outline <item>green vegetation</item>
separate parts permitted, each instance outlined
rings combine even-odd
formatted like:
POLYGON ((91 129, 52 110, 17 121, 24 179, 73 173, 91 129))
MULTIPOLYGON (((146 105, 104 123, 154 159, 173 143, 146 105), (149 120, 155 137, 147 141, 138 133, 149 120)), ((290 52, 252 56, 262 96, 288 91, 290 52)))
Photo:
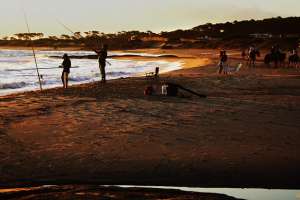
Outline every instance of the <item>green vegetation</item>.
POLYGON ((224 23, 214 24, 209 23, 186 30, 177 30, 169 32, 154 33, 150 31, 145 32, 135 31, 125 31, 112 34, 106 34, 98 31, 78 32, 71 36, 64 34, 60 36, 52 36, 44 37, 44 33, 19 33, 9 37, 5 37, 0 40, 0 46, 30 46, 29 39, 31 39, 36 47, 51 47, 55 48, 66 47, 78 47, 85 49, 87 45, 98 49, 104 43, 108 44, 111 49, 125 49, 148 48, 160 47, 165 48, 244 48, 252 44, 256 44, 261 48, 268 48, 275 43, 280 44, 283 48, 288 49, 294 48, 299 45, 300 31, 300 17, 294 17, 284 18, 278 17, 269 19, 259 20, 237 21, 224 23))

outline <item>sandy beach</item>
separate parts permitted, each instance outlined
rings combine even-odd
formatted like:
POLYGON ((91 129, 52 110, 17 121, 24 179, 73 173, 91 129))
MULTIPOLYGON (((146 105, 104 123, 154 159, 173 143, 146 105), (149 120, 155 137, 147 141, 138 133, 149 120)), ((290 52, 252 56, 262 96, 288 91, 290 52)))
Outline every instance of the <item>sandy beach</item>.
MULTIPOLYGON (((237 73, 227 76, 217 74, 218 50, 168 50, 152 49, 136 51, 143 52, 178 55, 178 58, 151 58, 169 61, 180 61, 184 64, 184 69, 161 75, 158 83, 143 77, 112 80, 105 85, 95 83, 73 86, 67 90, 59 88, 11 95, 0 97, 0 183, 1 187, 14 187, 35 184, 86 184, 119 185, 161 185, 178 186, 279 188, 300 189, 300 134, 300 71, 295 69, 270 69, 265 67, 260 60, 257 69, 249 69, 245 66, 237 73), (151 96, 144 96, 143 91, 150 83, 159 86, 166 81, 173 82, 208 96, 205 100, 184 92, 179 97, 151 96)), ((235 66, 242 61, 237 50, 233 50, 228 52, 230 65, 235 66)))

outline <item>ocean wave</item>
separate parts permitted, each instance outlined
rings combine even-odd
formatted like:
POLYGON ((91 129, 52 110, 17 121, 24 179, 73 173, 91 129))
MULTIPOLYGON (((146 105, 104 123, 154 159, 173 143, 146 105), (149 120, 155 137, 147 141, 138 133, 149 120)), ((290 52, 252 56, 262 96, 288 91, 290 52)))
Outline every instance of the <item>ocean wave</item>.
MULTIPOLYGON (((0 94, 10 93, 10 90, 19 91, 32 90, 38 88, 38 83, 35 64, 30 51, 0 51, 0 94), (15 57, 11 58, 14 54, 15 57)), ((154 72, 156 67, 160 67, 160 72, 172 71, 181 67, 181 63, 177 62, 170 62, 158 60, 148 61, 137 61, 132 59, 122 60, 109 59, 108 61, 113 65, 107 67, 107 80, 111 79, 124 78, 132 76, 142 76, 147 72, 154 72)), ((48 52, 38 51, 37 54, 41 56, 38 60, 38 66, 40 75, 43 75, 42 82, 44 88, 61 86, 61 75, 62 69, 57 67, 62 63, 61 57, 59 60, 46 58, 45 55, 48 56, 66 53, 61 51, 53 52, 48 52)), ((72 60, 72 69, 69 77, 70 85, 99 81, 101 78, 99 67, 97 61, 85 59, 79 60, 72 60)), ((92 53, 87 51, 88 52, 67 52, 71 55, 89 55, 92 53)), ((128 53, 115 53, 113 52, 109 55, 128 55, 128 53)), ((133 54, 139 54, 138 52, 133 54)), ((147 56, 151 55, 145 54, 147 56)))
POLYGON ((80 82, 87 81, 91 79, 93 77, 83 76, 79 76, 73 77, 75 76, 71 77, 73 76, 69 77, 69 81, 80 82))
POLYGON ((24 69, 20 68, 22 69, 6 69, 3 71, 11 72, 15 72, 28 71, 33 71, 37 69, 35 68, 22 68, 24 69))
MULTIPOLYGON (((29 71, 35 71, 38 69, 36 68, 22 68, 20 69, 5 69, 4 71, 10 72, 14 72, 29 71)), ((63 68, 55 67, 38 67, 39 70, 50 70, 61 69, 63 68)), ((74 68, 80 68, 77 66, 73 66, 75 67, 71 67, 74 68)))
POLYGON ((113 77, 126 76, 133 74, 132 73, 119 71, 117 72, 107 72, 106 75, 109 76, 113 77))
POLYGON ((5 83, 1 84, 0 82, 0 89, 16 89, 25 87, 27 84, 24 82, 14 82, 12 83, 5 83))

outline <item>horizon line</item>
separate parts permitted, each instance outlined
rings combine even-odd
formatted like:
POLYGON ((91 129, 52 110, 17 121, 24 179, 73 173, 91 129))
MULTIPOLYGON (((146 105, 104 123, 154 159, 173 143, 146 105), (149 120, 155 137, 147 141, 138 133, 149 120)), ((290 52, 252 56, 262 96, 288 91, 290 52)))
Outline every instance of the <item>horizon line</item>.
MULTIPOLYGON (((271 19, 279 19, 296 18, 300 18, 300 14, 299 16, 289 16, 285 17, 281 16, 276 16, 265 18, 261 18, 253 19, 255 18, 249 19, 243 19, 227 21, 219 22, 208 22, 188 28, 178 28, 170 30, 161 30, 160 32, 149 30, 137 30, 133 29, 123 30, 112 32, 105 32, 97 30, 93 30, 83 31, 76 30, 73 32, 78 32, 83 33, 93 31, 97 31, 101 33, 108 34, 115 34, 121 32, 130 32, 132 31, 147 32, 149 31, 155 34, 160 34, 164 32, 172 32, 180 30, 186 31, 184 30, 190 30, 199 26, 202 26, 208 24, 216 25, 229 23, 233 23, 238 22, 236 23, 247 21, 253 21, 251 20, 257 21, 261 21, 271 19)), ((53 36, 70 35, 65 32, 58 33, 60 34, 58 35, 49 34, 42 32, 31 32, 34 33, 43 33, 45 37, 46 36, 53 36)), ((0 32, 0 35, 2 38, 7 37, 11 37, 15 35, 15 34, 26 33, 26 30, 23 31, 25 32, 20 32, 14 33, 10 35, 2 35, 0 32)))

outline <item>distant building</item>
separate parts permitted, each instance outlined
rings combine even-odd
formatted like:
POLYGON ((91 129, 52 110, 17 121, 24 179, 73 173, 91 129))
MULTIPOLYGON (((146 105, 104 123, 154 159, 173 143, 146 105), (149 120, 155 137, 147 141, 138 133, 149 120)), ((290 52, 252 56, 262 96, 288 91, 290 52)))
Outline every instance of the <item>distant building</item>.
POLYGON ((136 36, 131 36, 130 39, 130 41, 133 41, 138 40, 138 37, 136 36))
POLYGON ((167 40, 168 39, 160 36, 151 36, 149 37, 143 37, 141 40, 145 42, 146 41, 153 41, 162 42, 166 42, 167 40))
POLYGON ((197 42, 200 40, 196 39, 182 38, 180 38, 180 41, 183 42, 197 42))
POLYGON ((298 34, 288 34, 287 33, 286 38, 300 38, 300 35, 298 34))
POLYGON ((273 38, 273 35, 268 33, 252 33, 254 34, 249 34, 250 37, 264 39, 273 38))
POLYGON ((221 38, 211 37, 206 35, 206 36, 197 37, 196 39, 200 41, 216 41, 221 40, 221 38))

